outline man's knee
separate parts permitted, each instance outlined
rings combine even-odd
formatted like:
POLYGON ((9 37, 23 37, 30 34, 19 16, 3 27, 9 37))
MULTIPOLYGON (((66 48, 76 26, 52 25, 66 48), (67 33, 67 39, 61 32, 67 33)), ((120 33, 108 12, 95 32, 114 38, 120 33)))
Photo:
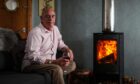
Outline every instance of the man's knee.
POLYGON ((59 72, 57 73, 62 73, 63 75, 63 69, 58 65, 54 65, 54 71, 59 72))
POLYGON ((76 63, 73 61, 71 61, 69 65, 69 66, 66 67, 66 69, 68 69, 70 71, 74 71, 76 68, 76 63))

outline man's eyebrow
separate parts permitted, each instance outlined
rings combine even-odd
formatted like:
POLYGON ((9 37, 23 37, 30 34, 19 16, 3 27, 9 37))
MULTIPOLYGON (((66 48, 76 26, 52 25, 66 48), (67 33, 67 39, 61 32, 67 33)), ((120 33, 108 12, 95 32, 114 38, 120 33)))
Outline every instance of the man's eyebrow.
POLYGON ((47 15, 49 14, 45 15, 46 16, 55 16, 55 14, 51 15, 47 15))

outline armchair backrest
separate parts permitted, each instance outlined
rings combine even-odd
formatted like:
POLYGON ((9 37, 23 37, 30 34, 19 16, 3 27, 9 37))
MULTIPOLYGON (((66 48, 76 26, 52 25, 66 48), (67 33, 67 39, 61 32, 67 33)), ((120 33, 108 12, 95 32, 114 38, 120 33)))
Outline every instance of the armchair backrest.
POLYGON ((26 41, 22 42, 24 41, 20 41, 20 39, 15 32, 10 29, 2 28, 0 28, 0 70, 5 70, 6 68, 6 70, 10 68, 11 70, 11 67, 16 70, 20 70, 20 68, 23 56, 24 56, 25 42, 26 41))

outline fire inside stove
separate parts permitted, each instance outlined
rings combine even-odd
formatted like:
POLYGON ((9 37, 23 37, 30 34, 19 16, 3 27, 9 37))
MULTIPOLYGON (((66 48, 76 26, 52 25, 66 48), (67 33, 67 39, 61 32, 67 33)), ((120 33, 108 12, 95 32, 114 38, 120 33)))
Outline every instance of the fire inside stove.
POLYGON ((99 64, 115 64, 117 61, 117 41, 115 40, 99 40, 97 43, 97 60, 99 64))

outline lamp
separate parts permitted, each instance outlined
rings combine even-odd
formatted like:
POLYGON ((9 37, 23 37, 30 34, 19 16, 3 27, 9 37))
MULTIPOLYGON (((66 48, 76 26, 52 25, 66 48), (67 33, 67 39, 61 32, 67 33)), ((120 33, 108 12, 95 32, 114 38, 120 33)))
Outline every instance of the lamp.
POLYGON ((5 3, 4 3, 7 9, 7 10, 11 11, 15 11, 17 9, 18 5, 18 4, 17 0, 5 0, 5 3))

